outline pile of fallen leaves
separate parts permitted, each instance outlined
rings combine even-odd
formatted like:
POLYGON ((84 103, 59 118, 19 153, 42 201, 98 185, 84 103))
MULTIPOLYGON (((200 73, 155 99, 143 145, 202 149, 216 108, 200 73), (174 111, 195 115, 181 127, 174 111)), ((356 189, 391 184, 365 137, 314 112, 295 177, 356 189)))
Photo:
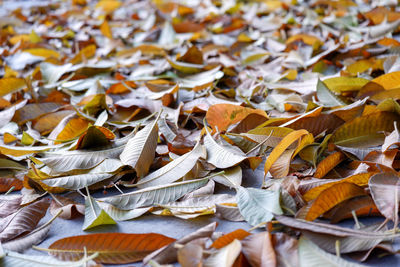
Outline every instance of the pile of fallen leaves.
POLYGON ((400 33, 400 8, 395 0, 238 1, 233 0, 181 1, 112 1, 66 0, 40 3, 12 10, 5 0, 0 10, 0 169, 0 266, 78 266, 143 262, 154 267, 177 262, 183 266, 356 266, 355 260, 362 261, 380 254, 372 253, 396 254, 392 244, 399 238, 400 168, 400 33), (60 239, 47 248, 37 246, 52 256, 41 256, 21 253, 45 239, 53 221, 84 216, 83 230, 140 217, 146 214, 192 219, 199 216, 218 216, 221 221, 246 221, 249 227, 224 234, 217 232, 217 224, 213 223, 177 240, 160 234, 148 233, 129 234, 121 233, 88 234, 60 239), (264 174, 256 177, 261 188, 244 187, 247 178, 242 169, 264 169, 264 174), (49 222, 40 222, 48 210, 54 217, 49 222))

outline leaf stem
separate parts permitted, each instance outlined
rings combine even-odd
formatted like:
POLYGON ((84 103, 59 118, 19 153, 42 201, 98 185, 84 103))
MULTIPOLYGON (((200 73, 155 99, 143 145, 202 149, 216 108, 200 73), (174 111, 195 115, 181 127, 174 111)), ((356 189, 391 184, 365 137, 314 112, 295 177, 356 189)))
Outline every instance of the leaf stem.
POLYGON ((351 212, 356 225, 356 228, 359 229, 361 228, 361 226, 358 219, 356 212, 353 210, 351 212))
POLYGON ((270 138, 272 136, 273 130, 272 130, 270 134, 261 142, 247 152, 246 155, 247 156, 252 152, 259 148, 267 142, 270 138))
POLYGON ((336 256, 340 258, 341 257, 340 248, 340 240, 336 240, 335 244, 336 256))
POLYGON ((266 224, 268 222, 262 222, 258 224, 249 229, 248 232, 250 232, 266 224))
POLYGON ((61 215, 63 211, 61 210, 60 209, 56 215, 55 215, 48 221, 44 224, 37 228, 28 234, 30 235, 39 231, 43 229, 49 225, 60 215, 61 215))
POLYGON ((15 188, 15 186, 14 186, 10 187, 10 189, 4 194, 7 195, 12 192, 15 188))
POLYGON ((95 218, 97 218, 97 215, 93 204, 92 199, 90 195, 88 187, 87 186, 85 187, 87 192, 87 196, 89 203, 91 209, 93 213, 95 218))
POLYGON ((61 206, 65 206, 61 203, 62 202, 58 200, 55 195, 49 192, 50 195, 57 204, 61 206))

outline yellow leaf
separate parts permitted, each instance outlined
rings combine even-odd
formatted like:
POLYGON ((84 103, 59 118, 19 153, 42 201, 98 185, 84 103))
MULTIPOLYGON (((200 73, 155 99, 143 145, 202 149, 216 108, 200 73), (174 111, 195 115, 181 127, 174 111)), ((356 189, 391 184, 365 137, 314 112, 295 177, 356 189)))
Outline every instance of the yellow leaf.
POLYGON ((292 36, 287 39, 286 44, 289 44, 296 41, 300 40, 306 44, 312 46, 314 50, 316 50, 323 44, 321 40, 317 37, 312 35, 306 34, 298 34, 292 36))
POLYGON ((9 78, 16 77, 20 74, 16 71, 15 71, 6 65, 5 64, 4 71, 5 69, 4 78, 9 78))
POLYGON ((286 70, 285 75, 284 73, 286 79, 291 80, 291 81, 296 79, 298 74, 298 73, 296 69, 291 69, 287 71, 286 70))
POLYGON ((60 58, 60 54, 57 52, 53 50, 44 48, 32 48, 23 50, 25 52, 32 54, 32 55, 41 57, 46 58, 54 57, 55 58, 60 58))
POLYGON ((140 51, 143 55, 158 56, 162 56, 166 55, 166 53, 163 48, 159 47, 160 46, 144 44, 133 48, 124 50, 118 51, 116 55, 118 57, 127 57, 132 55, 138 51, 140 51))
POLYGON ((378 92, 369 98, 375 102, 380 102, 382 101, 390 98, 396 100, 400 99, 400 88, 395 88, 397 89, 392 89, 378 92))
POLYGON ((306 215, 305 220, 312 221, 316 219, 320 216, 334 207, 338 204, 346 200, 359 196, 366 195, 365 191, 360 187, 352 183, 345 182, 336 184, 322 191, 319 195, 311 205, 306 215))
POLYGON ((368 145, 372 143, 378 145, 383 142, 384 134, 381 132, 392 132, 394 128, 394 121, 399 121, 400 116, 394 113, 390 112, 381 112, 377 111, 364 116, 358 117, 344 124, 335 131, 332 137, 332 140, 335 144, 345 146, 361 146, 368 145), (377 144, 374 142, 378 142, 377 144))
POLYGON ((117 9, 121 6, 121 2, 114 0, 102 0, 97 3, 96 8, 100 8, 101 9, 105 12, 107 13, 111 13, 117 9))
POLYGON ((372 80, 372 82, 376 83, 380 85, 385 89, 387 90, 391 89, 398 88, 400 87, 400 71, 395 71, 397 72, 393 72, 382 75, 372 80))
POLYGON ((90 45, 89 45, 84 48, 77 54, 75 56, 70 62, 73 64, 78 64, 94 56, 96 52, 96 46, 92 44, 90 45))
POLYGON ((30 42, 30 35, 26 34, 20 34, 22 35, 17 35, 10 38, 9 41, 12 45, 14 45, 20 42, 30 42))
POLYGON ((200 64, 195 64, 184 62, 176 61, 169 59, 167 59, 172 68, 173 68, 183 73, 188 74, 194 74, 202 71, 204 66, 200 64))
POLYGON ((35 139, 26 132, 24 130, 23 133, 21 140, 21 143, 26 146, 32 145, 35 141, 35 139))
POLYGON ((37 34, 33 29, 29 35, 31 44, 32 43, 38 43, 42 42, 42 38, 38 35, 37 34))
POLYGON ((273 164, 282 154, 289 146, 303 136, 309 134, 309 132, 305 130, 301 130, 295 131, 290 133, 282 139, 282 141, 276 146, 268 157, 265 163, 264 168, 265 175, 267 174, 273 164))
POLYGON ((0 97, 2 97, 10 93, 16 92, 17 91, 25 87, 26 85, 25 80, 21 78, 18 78, 10 77, 8 78, 4 78, 0 79, 0 97))
POLYGON ((335 78, 330 78, 323 81, 328 88, 332 91, 336 93, 340 93, 348 91, 353 91, 360 90, 363 86, 369 82, 369 80, 363 78, 343 77, 333 77, 335 78))
POLYGON ((368 70, 369 69, 383 69, 383 60, 370 58, 371 59, 363 59, 351 64, 346 67, 346 71, 355 76, 356 75, 360 73, 362 73, 368 70))
POLYGON ((111 39, 113 38, 111 29, 107 21, 108 20, 103 20, 105 21, 101 24, 100 29, 103 35, 108 38, 111 39))

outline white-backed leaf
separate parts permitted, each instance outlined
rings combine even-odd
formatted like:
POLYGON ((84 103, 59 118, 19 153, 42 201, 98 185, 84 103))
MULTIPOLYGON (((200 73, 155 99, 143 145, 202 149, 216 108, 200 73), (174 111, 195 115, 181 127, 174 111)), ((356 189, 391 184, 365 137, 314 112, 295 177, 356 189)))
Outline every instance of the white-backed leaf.
POLYGON ((82 228, 83 230, 87 230, 94 227, 101 225, 112 224, 116 224, 116 223, 99 205, 91 196, 87 196, 86 198, 85 196, 85 217, 84 222, 82 228))
POLYGON ((341 258, 326 252, 314 244, 310 241, 303 237, 301 237, 299 241, 299 255, 300 267, 322 267, 320 266, 329 267, 358 267, 363 266, 352 262, 350 262, 345 260, 341 258))
POLYGON ((141 188, 152 186, 163 185, 169 184, 178 180, 188 173, 189 171, 193 169, 199 158, 206 158, 206 153, 205 149, 200 143, 196 143, 198 144, 189 152, 177 158, 161 168, 153 172, 141 179, 137 185, 140 189, 141 188))
POLYGON ((142 177, 147 174, 155 156, 155 152, 157 145, 158 134, 157 119, 152 123, 147 125, 142 129, 134 136, 129 140, 120 156, 121 161, 126 165, 131 165, 136 171, 138 177, 142 177))
POLYGON ((38 223, 45 214, 49 205, 48 201, 44 199, 36 202, 22 208, 16 212, 0 220, 0 241, 3 242, 10 240, 24 233, 32 231, 36 227, 38 223))
POLYGON ((284 214, 280 206, 280 191, 278 190, 275 191, 252 188, 239 187, 237 190, 237 202, 240 212, 247 222, 252 225, 255 226, 261 223, 271 221, 275 214, 284 214))
POLYGON ((166 119, 164 118, 163 118, 159 120, 158 125, 160 133, 162 134, 168 143, 172 143, 175 139, 177 136, 177 134, 172 130, 168 124, 166 119))
POLYGON ((51 169, 50 175, 66 172, 73 170, 90 169, 98 165, 107 158, 117 159, 123 150, 125 146, 120 146, 103 150, 95 151, 81 151, 77 150, 73 151, 66 151, 61 154, 51 154, 47 156, 49 157, 40 158, 40 161, 44 163, 48 167, 51 169))
POLYGON ((235 186, 240 186, 242 182, 242 170, 240 166, 236 166, 225 170, 223 174, 213 177, 213 180, 219 183, 231 188, 235 186))
POLYGON ((394 128, 393 132, 389 135, 385 137, 385 140, 383 145, 382 146, 382 152, 384 152, 390 148, 391 146, 396 144, 399 145, 400 143, 400 133, 397 127, 397 123, 394 123, 394 128))
POLYGON ((42 180, 40 181, 48 185, 54 187, 59 187, 69 189, 80 189, 94 184, 112 177, 117 170, 122 167, 122 163, 116 159, 105 159, 102 163, 91 170, 88 173, 66 176, 53 178, 42 180))
POLYGON ((239 209, 237 206, 233 206, 227 205, 216 204, 216 215, 221 218, 225 220, 232 221, 243 221, 245 220, 241 214, 239 209))
POLYGON ((204 262, 204 266, 207 267, 231 267, 240 253, 242 247, 240 242, 236 239, 228 245, 222 248, 215 253, 208 257, 204 262))
POLYGON ((116 221, 124 221, 133 219, 139 217, 144 214, 151 209, 149 208, 151 207, 143 208, 139 208, 128 210, 123 210, 115 207, 110 204, 102 202, 98 202, 97 204, 112 218, 116 221))
POLYGON ((219 203, 231 203, 235 201, 235 197, 233 195, 225 194, 213 194, 215 195, 210 195, 196 196, 182 201, 178 201, 165 204, 159 206, 169 210, 172 214, 188 213, 192 214, 194 213, 198 213, 212 209, 215 211, 215 205, 219 203))
POLYGON ((17 252, 7 251, 4 257, 0 258, 0 265, 6 267, 27 267, 25 266, 34 267, 58 267, 62 266, 71 267, 83 267, 88 266, 88 262, 97 257, 98 253, 93 254, 78 261, 70 262, 72 261, 60 261, 52 257, 48 256, 27 255, 18 253, 17 252))
POLYGON ((319 101, 326 107, 333 107, 337 106, 346 105, 346 103, 344 102, 330 90, 329 89, 321 80, 318 80, 317 87, 317 96, 319 101))
POLYGON ((246 159, 246 155, 239 149, 228 144, 224 145, 217 143, 208 131, 206 126, 207 135, 204 138, 204 145, 207 150, 207 161, 217 167, 223 169, 231 167, 241 162, 246 159))
POLYGON ((392 173, 379 173, 372 176, 369 181, 369 188, 373 199, 377 207, 382 214, 387 218, 393 221, 398 221, 398 215, 400 199, 400 177, 392 173))
POLYGON ((70 63, 63 65, 55 65, 47 62, 43 62, 40 64, 40 68, 41 74, 43 78, 48 84, 52 84, 58 81, 62 76, 64 74, 71 71, 72 64, 70 63))
MULTIPOLYGON (((305 237, 313 242, 320 248, 330 253, 336 253, 337 247, 337 242, 339 242, 339 248, 341 253, 348 253, 361 251, 365 251, 373 248, 380 243, 386 239, 384 238, 367 238, 359 237, 361 238, 353 237, 339 237, 321 233, 317 233, 310 231, 304 231, 302 232, 305 236, 305 237)), ((376 232, 376 229, 380 226, 375 224, 359 229, 368 232, 376 232)))
POLYGON ((102 201, 109 203, 118 208, 126 210, 155 205, 164 204, 178 199, 184 195, 200 187, 205 185, 208 181, 209 177, 205 177, 205 178, 174 183, 166 185, 150 187, 132 192, 114 196, 98 199, 102 201))

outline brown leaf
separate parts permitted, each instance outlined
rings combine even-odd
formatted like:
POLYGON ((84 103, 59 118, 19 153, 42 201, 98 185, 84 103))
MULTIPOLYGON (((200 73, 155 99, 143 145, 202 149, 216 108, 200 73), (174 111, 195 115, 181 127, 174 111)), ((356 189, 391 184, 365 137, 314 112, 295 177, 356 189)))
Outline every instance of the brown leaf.
POLYGON ((34 229, 35 229, 41 218, 45 216, 49 203, 47 199, 43 199, 22 208, 14 213, 9 215, 5 217, 0 220, 0 241, 3 242, 10 240, 34 229))
POLYGON ((272 235, 272 240, 276 255, 277 265, 279 267, 294 266, 298 266, 299 264, 298 253, 298 240, 284 233, 276 233, 272 235))
POLYGON ((14 178, 0 177, 0 192, 4 193, 11 189, 13 187, 15 188, 12 190, 21 190, 23 186, 23 185, 22 181, 16 178, 14 178))
POLYGON ((57 196, 57 199, 53 199, 51 202, 50 207, 50 212, 54 217, 61 209, 62 213, 59 216, 60 218, 68 220, 71 219, 81 216, 85 214, 85 207, 83 204, 79 204, 69 198, 64 197, 60 196, 57 196))
POLYGON ((20 208, 20 204, 22 200, 22 197, 20 196, 4 196, 0 197, 0 218, 2 218, 6 217, 11 214, 15 212, 20 208))
POLYGON ((162 264, 173 263, 177 261, 177 249, 175 248, 175 244, 179 244, 183 245, 188 243, 193 240, 206 237, 211 237, 215 230, 217 226, 216 222, 209 224, 188 235, 167 246, 153 252, 143 259, 143 263, 146 264, 151 260, 155 261, 162 264))
POLYGON ((397 223, 398 221, 398 210, 400 195, 400 178, 398 175, 391 173, 380 173, 373 175, 369 181, 369 186, 371 193, 373 199, 377 207, 382 214, 387 218, 397 223))
POLYGON ((369 216, 381 216, 381 214, 377 208, 374 202, 370 196, 359 196, 361 197, 356 197, 345 201, 341 203, 334 208, 325 215, 331 219, 331 223, 337 223, 342 220, 349 218, 353 218, 353 210, 358 217, 369 216))
POLYGON ((241 241, 242 245, 242 250, 252 267, 272 267, 277 266, 277 261, 275 253, 273 246, 272 237, 270 233, 266 232, 260 232, 262 233, 253 234, 248 236, 241 241))
POLYGON ((197 244, 188 243, 184 247, 179 249, 177 253, 178 263, 183 267, 201 267, 202 265, 203 251, 203 247, 197 244))

